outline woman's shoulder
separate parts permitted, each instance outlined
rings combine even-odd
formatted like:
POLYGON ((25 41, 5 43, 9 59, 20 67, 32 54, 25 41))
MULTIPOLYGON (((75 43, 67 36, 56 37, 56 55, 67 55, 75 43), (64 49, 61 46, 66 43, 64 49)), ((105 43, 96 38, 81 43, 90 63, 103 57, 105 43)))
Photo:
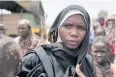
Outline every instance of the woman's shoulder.
MULTIPOLYGON (((34 49, 30 51, 24 56, 22 61, 25 62, 30 63, 37 62, 41 61, 39 59, 39 56, 35 53, 39 52, 39 48, 41 47, 34 49)), ((56 50, 57 48, 58 47, 53 44, 46 44, 41 46, 44 50, 47 54, 48 53, 56 50)))
POLYGON ((53 51, 62 50, 63 48, 63 46, 59 43, 52 43, 48 44, 45 44, 41 46, 46 50, 50 50, 53 51))
POLYGON ((31 51, 26 54, 25 55, 22 60, 22 62, 25 62, 29 64, 32 63, 38 63, 39 62, 39 58, 38 57, 35 53, 35 51, 31 51))

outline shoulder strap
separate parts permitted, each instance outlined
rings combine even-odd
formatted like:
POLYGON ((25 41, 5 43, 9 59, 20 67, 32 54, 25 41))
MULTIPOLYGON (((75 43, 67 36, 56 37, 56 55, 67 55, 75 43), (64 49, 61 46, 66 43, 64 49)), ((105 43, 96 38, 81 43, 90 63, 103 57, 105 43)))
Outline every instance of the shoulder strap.
POLYGON ((87 53, 86 58, 88 61, 93 72, 94 77, 98 77, 97 76, 95 65, 93 61, 93 57, 87 53))
POLYGON ((47 76, 48 77, 54 77, 53 69, 52 64, 49 57, 43 48, 44 47, 41 47, 34 49, 35 52, 38 56, 40 60, 41 61, 44 68, 46 72, 47 76))

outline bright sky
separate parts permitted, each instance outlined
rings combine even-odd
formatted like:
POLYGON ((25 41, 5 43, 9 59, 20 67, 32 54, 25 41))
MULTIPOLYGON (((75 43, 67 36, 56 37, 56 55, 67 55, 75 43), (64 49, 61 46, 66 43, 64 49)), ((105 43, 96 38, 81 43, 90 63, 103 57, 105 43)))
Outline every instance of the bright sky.
POLYGON ((67 6, 73 4, 81 5, 82 6, 87 10, 91 17, 97 17, 97 16, 100 11, 101 10, 105 10, 112 14, 113 13, 115 13, 116 15, 115 11, 116 12, 115 6, 116 0, 42 0, 43 5, 45 12, 47 16, 46 20, 46 24, 51 25, 60 11, 67 6))

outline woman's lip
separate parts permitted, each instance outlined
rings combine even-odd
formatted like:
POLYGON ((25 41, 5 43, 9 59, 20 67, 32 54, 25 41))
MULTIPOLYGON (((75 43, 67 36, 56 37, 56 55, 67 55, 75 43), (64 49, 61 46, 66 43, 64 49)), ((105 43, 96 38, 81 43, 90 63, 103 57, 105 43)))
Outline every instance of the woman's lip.
POLYGON ((74 40, 70 40, 67 42, 71 45, 77 45, 78 43, 79 42, 74 40))
POLYGON ((101 60, 103 58, 101 57, 96 57, 96 60, 101 60))

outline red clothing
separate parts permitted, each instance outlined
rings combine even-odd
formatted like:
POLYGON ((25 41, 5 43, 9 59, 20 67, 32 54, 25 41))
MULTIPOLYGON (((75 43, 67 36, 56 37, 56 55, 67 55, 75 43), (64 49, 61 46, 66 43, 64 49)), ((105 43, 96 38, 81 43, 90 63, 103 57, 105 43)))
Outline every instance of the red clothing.
POLYGON ((109 42, 111 50, 111 55, 115 55, 115 51, 113 42, 110 40, 109 41, 109 42))
POLYGON ((116 77, 116 66, 114 64, 110 64, 110 70, 105 73, 106 70, 105 70, 97 64, 96 63, 97 76, 98 77, 105 77, 103 76, 108 77, 116 77))

